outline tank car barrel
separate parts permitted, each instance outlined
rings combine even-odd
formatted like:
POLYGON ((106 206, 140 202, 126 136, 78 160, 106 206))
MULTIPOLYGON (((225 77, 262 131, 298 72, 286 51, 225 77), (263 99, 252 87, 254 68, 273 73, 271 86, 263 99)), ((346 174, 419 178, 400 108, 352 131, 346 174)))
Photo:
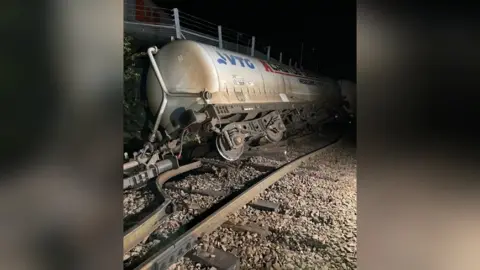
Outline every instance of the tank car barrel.
MULTIPOLYGON (((160 49, 155 46, 148 48, 147 53, 150 64, 145 85, 149 110, 154 116, 153 127, 142 153, 152 153, 158 150, 161 155, 172 154, 180 159, 184 144, 193 144, 214 143, 222 156, 228 160, 234 160, 240 157, 246 144, 250 144, 265 136, 270 141, 280 141, 287 129, 297 129, 321 126, 324 122, 341 119, 333 115, 342 105, 341 87, 335 80, 297 68, 218 48, 214 46, 187 40, 182 40, 169 43, 160 49)), ((123 168, 134 167, 138 164, 128 163, 123 168)), ((146 170, 142 176, 142 182, 146 175, 146 170)))

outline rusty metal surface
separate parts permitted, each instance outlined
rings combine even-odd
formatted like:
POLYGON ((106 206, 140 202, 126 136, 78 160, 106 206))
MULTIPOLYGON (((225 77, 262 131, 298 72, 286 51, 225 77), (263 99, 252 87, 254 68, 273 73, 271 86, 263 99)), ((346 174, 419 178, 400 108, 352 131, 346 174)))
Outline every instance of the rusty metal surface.
POLYGON ((198 238, 202 237, 203 235, 211 233, 223 224, 227 220, 227 216, 237 211, 247 204, 256 196, 264 191, 288 173, 292 171, 303 163, 316 155, 321 153, 328 147, 334 145, 340 138, 328 143, 320 148, 293 161, 284 165, 238 195, 219 209, 204 219, 199 223, 189 230, 181 235, 141 264, 134 270, 149 270, 168 269, 169 266, 177 261, 181 257, 185 255, 190 249, 192 249, 198 238))

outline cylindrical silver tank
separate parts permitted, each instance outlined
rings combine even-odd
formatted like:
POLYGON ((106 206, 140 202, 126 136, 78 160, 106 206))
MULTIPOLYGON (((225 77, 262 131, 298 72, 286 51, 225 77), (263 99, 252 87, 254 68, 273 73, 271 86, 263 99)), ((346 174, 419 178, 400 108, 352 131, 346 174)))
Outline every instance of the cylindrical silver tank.
MULTIPOLYGON (((168 97, 167 107, 163 115, 161 124, 169 132, 176 129, 175 118, 188 109, 200 108, 205 102, 199 97, 203 90, 213 94, 209 104, 237 104, 291 102, 317 102, 321 104, 327 103, 331 106, 337 106, 341 100, 340 88, 336 82, 329 78, 313 75, 288 66, 275 64, 249 56, 188 40, 179 40, 170 43, 161 48, 155 56, 156 61, 170 95, 168 97)), ((147 79, 147 96, 151 112, 156 114, 160 107, 163 96, 162 89, 151 67, 147 79)))

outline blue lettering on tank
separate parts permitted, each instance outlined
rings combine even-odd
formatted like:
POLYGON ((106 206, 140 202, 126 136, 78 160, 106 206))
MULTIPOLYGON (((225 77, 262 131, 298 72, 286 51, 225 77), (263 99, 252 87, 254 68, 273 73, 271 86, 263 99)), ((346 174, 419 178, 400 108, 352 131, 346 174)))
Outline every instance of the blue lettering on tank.
POLYGON ((226 59, 223 55, 218 52, 217 53, 220 57, 221 58, 217 59, 217 62, 220 64, 225 64, 225 65, 227 64, 226 59))
POLYGON ((235 65, 236 65, 236 61, 235 57, 236 56, 230 55, 225 54, 226 58, 229 60, 230 64, 235 65))
POLYGON ((241 66, 244 67, 245 67, 243 60, 244 59, 238 56, 235 56, 233 57, 239 61, 241 66))
POLYGON ((218 63, 221 64, 227 65, 229 63, 236 66, 237 64, 238 62, 242 68, 246 66, 251 69, 255 69, 255 66, 249 59, 241 57, 242 56, 231 55, 223 53, 223 54, 217 51, 216 53, 220 56, 219 57, 217 60, 218 63))
POLYGON ((243 59, 245 60, 245 64, 251 69, 254 69, 255 67, 252 62, 248 59, 243 59))

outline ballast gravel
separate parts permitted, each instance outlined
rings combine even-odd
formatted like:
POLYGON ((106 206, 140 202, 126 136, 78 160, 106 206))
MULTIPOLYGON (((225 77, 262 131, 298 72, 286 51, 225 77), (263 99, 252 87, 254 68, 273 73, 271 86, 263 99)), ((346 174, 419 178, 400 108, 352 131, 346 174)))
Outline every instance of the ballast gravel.
MULTIPOLYGON (((240 232, 227 228, 220 228, 202 239, 197 247, 206 250, 213 247, 230 252, 240 259, 241 269, 356 269, 356 164, 355 147, 348 142, 340 142, 330 148, 284 177, 260 195, 261 199, 281 204, 277 212, 266 212, 246 206, 229 217, 229 221, 236 224, 257 224, 272 233, 264 238, 252 232, 240 232)), ((128 268, 156 250, 156 246, 169 237, 182 226, 223 198, 188 193, 181 190, 166 189, 166 193, 173 199, 178 211, 163 222, 158 230, 151 235, 148 241, 139 245, 124 256, 124 266, 128 268)), ((226 191, 230 192, 239 189, 248 181, 261 176, 264 172, 253 167, 247 166, 238 169, 211 165, 211 172, 200 174, 191 174, 173 184, 177 187, 198 190, 226 191)), ((141 212, 149 202, 153 201, 153 195, 147 192, 131 191, 124 194, 124 217, 141 212)), ((322 142, 310 141, 289 145, 286 160, 290 161, 319 147, 322 142)), ((275 167, 281 166, 285 161, 256 156, 244 162, 275 167)), ((183 258, 169 269, 212 269, 183 258)))

